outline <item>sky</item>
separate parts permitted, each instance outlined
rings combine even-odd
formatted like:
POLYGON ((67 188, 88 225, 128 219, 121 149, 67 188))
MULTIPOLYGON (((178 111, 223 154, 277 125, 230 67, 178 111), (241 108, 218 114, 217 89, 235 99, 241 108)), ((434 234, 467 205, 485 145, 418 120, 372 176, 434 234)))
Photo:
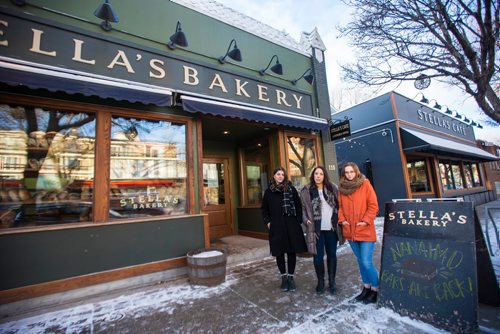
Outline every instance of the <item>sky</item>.
MULTIPOLYGON (((326 47, 325 57, 331 102, 335 107, 332 91, 340 91, 341 83, 341 73, 339 64, 343 64, 355 58, 355 54, 348 44, 348 39, 338 38, 339 34, 337 27, 344 25, 351 20, 350 9, 339 0, 311 0, 307 1, 297 0, 216 0, 226 6, 235 10, 246 14, 275 28, 287 32, 294 40, 299 41, 302 31, 311 32, 316 26, 326 47)), ((473 127, 476 139, 480 139, 500 145, 500 126, 489 126, 484 121, 490 119, 482 113, 473 98, 468 95, 458 88, 445 85, 434 80, 427 89, 420 91, 413 87, 413 82, 406 82, 399 85, 388 85, 370 97, 374 97, 393 90, 409 98, 421 99, 421 94, 417 96, 421 91, 429 101, 436 100, 439 104, 466 116, 468 118, 480 123, 484 128, 473 127)))

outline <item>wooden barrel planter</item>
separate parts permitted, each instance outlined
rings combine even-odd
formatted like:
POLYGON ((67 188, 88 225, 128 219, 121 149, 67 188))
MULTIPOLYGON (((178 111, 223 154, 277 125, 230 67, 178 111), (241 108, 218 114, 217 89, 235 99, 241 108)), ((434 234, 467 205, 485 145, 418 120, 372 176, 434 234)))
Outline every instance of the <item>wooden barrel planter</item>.
POLYGON ((204 248, 191 251, 187 253, 187 262, 188 274, 190 282, 195 285, 214 286, 224 282, 225 281, 227 256, 225 250, 214 248, 204 248))

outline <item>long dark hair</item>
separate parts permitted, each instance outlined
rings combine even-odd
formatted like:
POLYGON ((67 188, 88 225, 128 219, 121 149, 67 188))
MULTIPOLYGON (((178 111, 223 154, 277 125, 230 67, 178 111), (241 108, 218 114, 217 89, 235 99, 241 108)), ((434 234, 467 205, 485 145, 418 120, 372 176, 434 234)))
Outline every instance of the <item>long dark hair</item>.
POLYGON ((275 168, 273 172, 271 181, 275 186, 279 185, 275 182, 274 176, 277 172, 282 171, 284 174, 283 186, 286 191, 288 191, 288 176, 286 171, 283 166, 278 166, 280 167, 275 168))
POLYGON ((329 177, 324 167, 322 166, 316 166, 312 171, 310 177, 310 182, 312 186, 316 186, 316 184, 314 178, 314 174, 317 169, 319 169, 323 171, 324 176, 323 185, 329 192, 333 192, 333 187, 329 179, 329 177))

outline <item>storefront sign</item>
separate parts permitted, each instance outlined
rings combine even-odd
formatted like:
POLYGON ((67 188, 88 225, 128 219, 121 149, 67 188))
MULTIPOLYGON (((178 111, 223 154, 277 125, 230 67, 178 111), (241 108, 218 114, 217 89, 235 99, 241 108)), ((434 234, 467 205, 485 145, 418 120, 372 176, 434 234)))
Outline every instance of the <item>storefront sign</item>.
POLYGON ((180 91, 196 93, 269 108, 274 108, 306 115, 312 115, 312 100, 310 95, 294 91, 265 82, 254 80, 244 76, 219 70, 207 64, 200 64, 184 60, 174 54, 115 40, 105 40, 99 35, 88 32, 74 32, 72 27, 62 29, 54 24, 35 22, 38 18, 23 19, 21 14, 10 15, 0 12, 0 56, 34 63, 38 66, 51 66, 95 75, 144 83, 180 91))
POLYGON ((349 120, 345 120, 345 121, 338 123, 337 123, 330 125, 330 137, 332 141, 334 140, 339 139, 350 136, 351 132, 350 131, 350 124, 349 120))
POLYGON ((384 233, 382 249, 382 262, 380 276, 380 292, 379 305, 391 308, 402 315, 412 317, 453 332, 472 332, 478 327, 477 318, 477 285, 473 210, 471 202, 437 202, 415 203, 398 202, 394 203, 386 203, 384 233))

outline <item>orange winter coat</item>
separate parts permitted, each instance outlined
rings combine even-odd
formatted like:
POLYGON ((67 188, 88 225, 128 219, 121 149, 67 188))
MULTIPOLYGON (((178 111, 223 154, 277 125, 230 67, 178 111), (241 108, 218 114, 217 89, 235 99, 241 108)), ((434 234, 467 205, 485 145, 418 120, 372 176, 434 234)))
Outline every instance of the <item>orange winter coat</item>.
POLYGON ((376 234, 374 222, 378 209, 378 202, 375 192, 368 179, 367 178, 355 192, 349 195, 345 195, 340 192, 338 197, 339 203, 339 210, 338 212, 339 224, 346 220, 350 225, 342 225, 343 236, 348 240, 359 241, 376 241, 376 234), (367 225, 356 226, 360 222, 365 222, 367 225))

